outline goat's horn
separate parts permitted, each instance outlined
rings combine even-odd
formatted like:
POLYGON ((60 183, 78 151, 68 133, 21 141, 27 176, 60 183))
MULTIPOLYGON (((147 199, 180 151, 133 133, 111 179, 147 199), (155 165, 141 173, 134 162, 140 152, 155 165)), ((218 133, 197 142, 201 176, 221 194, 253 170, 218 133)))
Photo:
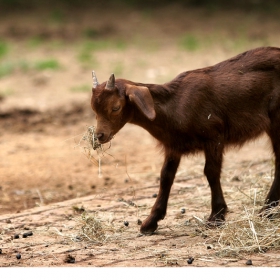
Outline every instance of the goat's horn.
POLYGON ((92 71, 93 86, 93 88, 96 88, 98 84, 98 81, 96 75, 94 71, 92 71))
POLYGON ((107 81, 105 89, 112 90, 115 88, 115 78, 114 74, 111 74, 111 75, 108 81, 107 81))

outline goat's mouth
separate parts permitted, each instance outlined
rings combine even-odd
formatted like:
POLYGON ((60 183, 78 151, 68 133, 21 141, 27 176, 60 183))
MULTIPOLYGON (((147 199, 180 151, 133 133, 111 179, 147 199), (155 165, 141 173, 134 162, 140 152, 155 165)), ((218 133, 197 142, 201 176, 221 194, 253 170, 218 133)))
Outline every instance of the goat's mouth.
POLYGON ((114 136, 112 133, 110 134, 109 135, 107 138, 103 139, 98 139, 99 144, 105 144, 111 141, 114 136))

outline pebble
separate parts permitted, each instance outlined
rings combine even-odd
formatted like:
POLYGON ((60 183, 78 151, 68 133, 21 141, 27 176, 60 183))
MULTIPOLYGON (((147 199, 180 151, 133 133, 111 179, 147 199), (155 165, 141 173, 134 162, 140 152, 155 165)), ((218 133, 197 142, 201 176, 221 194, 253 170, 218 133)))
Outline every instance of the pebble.
POLYGON ((187 262, 188 264, 192 264, 194 260, 194 258, 192 257, 190 257, 187 262))
POLYGON ((16 256, 17 259, 21 259, 21 254, 18 253, 16 256))
POLYGON ((185 208, 182 208, 181 210, 181 214, 184 214, 185 212, 185 208))

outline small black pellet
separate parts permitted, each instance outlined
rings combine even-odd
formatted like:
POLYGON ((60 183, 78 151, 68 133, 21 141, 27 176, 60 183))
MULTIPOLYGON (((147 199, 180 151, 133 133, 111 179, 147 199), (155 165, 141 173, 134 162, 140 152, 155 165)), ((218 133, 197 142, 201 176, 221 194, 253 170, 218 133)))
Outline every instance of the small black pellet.
POLYGON ((251 261, 250 259, 246 261, 246 265, 252 265, 252 263, 253 265, 252 260, 251 261))
POLYGON ((124 221, 124 225, 127 226, 129 225, 129 222, 128 221, 124 221))
POLYGON ((75 263, 75 257, 73 257, 73 256, 69 254, 68 256, 67 254, 67 256, 64 261, 64 262, 69 263, 75 263))
POLYGON ((28 232, 23 233, 23 238, 25 238, 29 236, 32 236, 33 235, 32 231, 28 231, 28 232))
POLYGON ((190 257, 187 262, 189 263, 187 264, 192 264, 194 260, 194 258, 192 257, 190 257))

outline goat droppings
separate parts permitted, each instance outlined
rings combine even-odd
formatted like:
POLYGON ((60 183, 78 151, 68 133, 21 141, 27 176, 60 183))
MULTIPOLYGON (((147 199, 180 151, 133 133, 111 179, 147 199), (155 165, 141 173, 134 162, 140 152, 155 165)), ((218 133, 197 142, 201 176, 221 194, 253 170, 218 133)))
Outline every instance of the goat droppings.
POLYGON ((33 234, 33 232, 32 231, 28 231, 28 232, 23 233, 22 237, 25 238, 29 237, 27 236, 32 236, 33 234))
POLYGON ((246 265, 253 265, 252 260, 251 261, 250 259, 246 261, 246 265))
POLYGON ((129 222, 128 221, 124 221, 124 225, 127 226, 129 225, 129 222))
POLYGON ((73 255, 68 254, 64 260, 65 263, 75 263, 75 257, 71 256, 73 255))
POLYGON ((18 253, 16 256, 17 259, 21 259, 21 254, 18 253))

